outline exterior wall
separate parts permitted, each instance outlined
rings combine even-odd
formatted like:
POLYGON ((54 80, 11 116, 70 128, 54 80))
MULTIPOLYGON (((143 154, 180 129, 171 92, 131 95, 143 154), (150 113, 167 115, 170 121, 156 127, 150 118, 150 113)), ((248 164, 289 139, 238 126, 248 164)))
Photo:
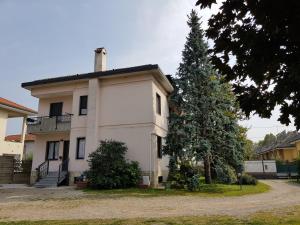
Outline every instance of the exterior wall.
MULTIPOLYGON (((57 134, 36 135, 36 140, 33 147, 33 156, 32 167, 32 171, 36 171, 36 169, 41 163, 45 162, 46 154, 47 141, 60 141, 59 148, 59 157, 62 156, 63 152, 63 141, 65 140, 69 140, 69 133, 55 133, 57 134)), ((60 163, 62 163, 60 159, 56 160, 51 160, 49 163, 49 171, 57 171, 60 163)))
MULTIPOLYGON (((49 115, 50 102, 63 102, 63 113, 72 113, 71 129, 69 133, 37 135, 33 152, 32 181, 35 179, 36 175, 35 169, 45 160, 46 146, 46 141, 70 140, 69 159, 70 184, 73 184, 74 177, 79 175, 83 172, 88 169, 88 156, 91 152, 95 151, 101 140, 110 139, 126 143, 128 150, 126 157, 130 160, 138 161, 143 173, 151 176, 152 183, 155 187, 158 182, 157 176, 163 176, 166 181, 168 169, 168 156, 161 159, 157 159, 156 136, 166 137, 167 131, 167 119, 169 114, 166 94, 153 76, 148 74, 135 76, 123 77, 104 79, 91 79, 88 81, 74 84, 74 86, 67 84, 64 90, 61 85, 39 88, 36 90, 32 90, 32 94, 41 97, 39 103, 39 116, 49 115), (85 155, 85 159, 76 159, 77 137, 86 137, 85 155), (79 116, 79 98, 84 95, 88 95, 88 111, 87 115, 79 116), (161 96, 161 101, 162 111, 161 115, 156 115, 156 92, 161 96), (56 96, 55 92, 60 93, 65 93, 62 97, 56 96)), ((54 171, 58 169, 60 161, 50 161, 50 171, 54 171)), ((62 156, 63 146, 63 142, 60 142, 60 151, 59 156, 62 156)))
POLYGON ((11 154, 15 155, 19 155, 21 160, 23 153, 23 149, 24 143, 22 142, 13 142, 5 141, 6 131, 8 115, 8 112, 4 111, 5 110, 0 110, 0 155, 6 154, 11 155, 11 154))
POLYGON ((42 98, 39 100, 38 115, 41 116, 49 116, 50 106, 51 103, 62 102, 63 102, 63 111, 62 109, 63 114, 70 113, 72 113, 72 96, 63 96, 61 97, 56 97, 42 98))
POLYGON ((34 156, 33 155, 34 141, 25 141, 24 145, 24 149, 23 154, 24 159, 26 159, 30 156, 34 156))
POLYGON ((290 148, 278 149, 264 153, 263 155, 262 153, 262 158, 266 160, 273 160, 273 159, 277 160, 286 161, 290 162, 295 160, 298 156, 299 158, 300 150, 300 141, 299 144, 297 143, 295 148, 290 148))

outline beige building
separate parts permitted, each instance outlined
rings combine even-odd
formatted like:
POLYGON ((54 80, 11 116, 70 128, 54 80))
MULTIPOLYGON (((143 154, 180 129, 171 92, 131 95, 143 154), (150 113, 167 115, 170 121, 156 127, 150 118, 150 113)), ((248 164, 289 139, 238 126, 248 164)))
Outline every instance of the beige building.
POLYGON ((260 159, 269 160, 279 160, 285 162, 292 162, 296 160, 300 157, 300 134, 296 131, 292 132, 290 132, 290 134, 284 139, 269 146, 259 149, 258 150, 257 154, 262 158, 260 159))
MULTIPOLYGON (((124 142, 128 146, 127 158, 139 162, 144 175, 149 176, 152 185, 157 186, 159 182, 167 178, 167 170, 168 159, 161 154, 163 139, 167 133, 169 109, 166 97, 173 91, 173 87, 157 65, 148 65, 110 70, 106 70, 106 51, 103 47, 95 50, 95 71, 90 73, 39 80, 21 84, 25 88, 31 91, 31 95, 39 99, 38 117, 30 119, 28 123, 28 132, 37 135, 33 151, 32 182, 39 178, 42 187, 51 184, 51 178, 62 175, 63 170, 68 171, 70 184, 74 184, 74 178, 89 168, 87 160, 90 153, 96 150, 100 140, 111 139, 124 142), (43 179, 48 181, 43 183, 43 179)), ((64 180, 59 177, 55 180, 64 180)))
POLYGON ((33 110, 23 106, 16 103, 3 98, 0 98, 0 155, 13 156, 18 159, 22 159, 23 157, 24 144, 26 129, 26 120, 29 115, 33 115, 37 113, 33 110), (22 127, 22 132, 19 139, 17 141, 13 141, 10 139, 6 139, 6 136, 7 122, 9 118, 21 118, 19 117, 23 118, 22 127))

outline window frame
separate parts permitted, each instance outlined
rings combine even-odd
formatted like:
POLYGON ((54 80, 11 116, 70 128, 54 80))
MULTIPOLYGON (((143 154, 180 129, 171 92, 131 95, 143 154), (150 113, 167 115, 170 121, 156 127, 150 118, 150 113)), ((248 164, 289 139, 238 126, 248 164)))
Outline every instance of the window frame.
POLYGON ((156 140, 157 155, 158 160, 159 159, 162 159, 163 154, 162 153, 163 146, 162 143, 162 137, 157 135, 155 136, 157 137, 156 140))
POLYGON ((59 159, 59 155, 60 141, 47 141, 46 148, 46 157, 45 155, 46 161, 48 161, 46 160, 53 161, 58 160, 59 159), (54 148, 51 158, 49 158, 50 144, 53 143, 54 143, 54 148), (58 145, 57 150, 57 155, 56 152, 56 147, 55 149, 56 144, 58 145))
POLYGON ((79 137, 77 138, 76 151, 76 160, 81 160, 85 159, 85 152, 86 138, 84 137, 79 137), (84 140, 84 152, 83 157, 79 157, 79 151, 80 141, 83 140, 84 140))
POLYGON ((63 102, 51 102, 49 106, 49 117, 55 117, 62 116, 63 112, 63 102), (60 114, 59 112, 56 116, 56 112, 54 115, 52 111, 53 111, 53 108, 51 108, 55 106, 58 107, 60 112, 60 114))
POLYGON ((156 113, 159 115, 161 115, 162 110, 161 103, 161 97, 157 92, 156 94, 156 113))
POLYGON ((87 109, 88 111, 88 95, 83 95, 79 97, 79 116, 84 116, 88 114, 87 109), (86 108, 83 108, 82 106, 83 102, 82 104, 83 100, 81 99, 86 98, 86 108), (85 109, 86 111, 86 113, 82 113, 82 110, 85 109))

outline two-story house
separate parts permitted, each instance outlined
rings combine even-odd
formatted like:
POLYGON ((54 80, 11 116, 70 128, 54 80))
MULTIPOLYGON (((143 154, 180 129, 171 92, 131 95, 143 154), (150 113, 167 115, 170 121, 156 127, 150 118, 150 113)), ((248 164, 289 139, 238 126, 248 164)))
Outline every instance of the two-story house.
POLYGON ((17 159, 22 159, 23 157, 24 145, 26 130, 26 120, 28 116, 35 115, 36 113, 35 111, 31 109, 11 101, 7 99, 3 98, 0 97, 0 156, 13 156, 17 159), (22 123, 22 130, 18 140, 14 140, 8 139, 6 137, 7 121, 11 118, 23 118, 22 123))
POLYGON ((167 166, 168 160, 161 155, 163 140, 167 133, 168 119, 168 109, 167 97, 174 89, 167 78, 160 69, 158 65, 146 65, 134 67, 110 70, 106 70, 106 49, 99 48, 95 50, 95 65, 94 72, 46 79, 23 83, 22 87, 31 91, 31 95, 39 99, 38 117, 28 119, 28 132, 36 136, 33 152, 32 180, 33 184, 37 179, 41 180, 49 178, 47 182, 40 182, 42 186, 49 185, 50 180, 58 180, 59 184, 64 178, 64 172, 69 174, 69 184, 74 183, 74 179, 88 169, 88 155, 97 149, 100 140, 111 139, 124 142, 128 146, 127 159, 138 161, 144 175, 149 177, 153 187, 166 178, 168 170, 167 166))

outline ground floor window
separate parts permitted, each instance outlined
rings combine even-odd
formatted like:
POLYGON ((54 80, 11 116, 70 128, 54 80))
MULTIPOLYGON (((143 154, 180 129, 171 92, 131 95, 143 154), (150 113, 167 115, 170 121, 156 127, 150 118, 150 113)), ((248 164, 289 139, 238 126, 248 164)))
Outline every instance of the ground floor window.
POLYGON ((47 160, 56 160, 58 159, 59 151, 59 141, 51 141, 47 142, 46 159, 47 160))
POLYGON ((84 159, 85 157, 85 138, 81 137, 79 138, 77 138, 77 150, 76 159, 84 159))
POLYGON ((161 159, 162 157, 162 137, 158 136, 157 137, 157 157, 161 159))

